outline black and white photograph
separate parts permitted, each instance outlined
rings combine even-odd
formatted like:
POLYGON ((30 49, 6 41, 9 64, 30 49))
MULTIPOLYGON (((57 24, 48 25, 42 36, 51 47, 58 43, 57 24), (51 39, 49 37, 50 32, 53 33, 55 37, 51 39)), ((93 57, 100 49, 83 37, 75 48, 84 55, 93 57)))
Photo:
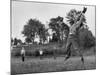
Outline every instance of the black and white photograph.
POLYGON ((11 45, 10 51, 11 59, 11 75, 22 74, 27 74, 42 73, 57 72, 70 71, 89 70, 95 70, 96 68, 96 6, 94 5, 71 4, 64 3, 46 2, 28 1, 12 0, 11 3, 10 10, 11 10, 10 14, 11 26, 10 24, 11 31, 10 29, 11 39, 10 37, 11 45))

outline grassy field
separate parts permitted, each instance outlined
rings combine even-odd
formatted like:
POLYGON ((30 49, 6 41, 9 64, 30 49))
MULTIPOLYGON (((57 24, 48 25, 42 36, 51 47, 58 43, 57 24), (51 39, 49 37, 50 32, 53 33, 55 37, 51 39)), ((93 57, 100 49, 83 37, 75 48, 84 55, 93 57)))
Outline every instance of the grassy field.
POLYGON ((96 67, 96 60, 95 55, 91 55, 93 56, 84 56, 85 60, 84 66, 80 60, 80 57, 72 57, 70 58, 66 61, 64 61, 64 57, 57 57, 57 59, 55 59, 52 57, 43 58, 41 61, 39 57, 36 58, 32 57, 26 57, 25 62, 23 62, 21 61, 21 57, 16 58, 14 57, 11 58, 11 71, 12 75, 19 74, 32 73, 36 73, 51 72, 62 71, 66 71, 81 70, 86 70, 95 69, 96 67))

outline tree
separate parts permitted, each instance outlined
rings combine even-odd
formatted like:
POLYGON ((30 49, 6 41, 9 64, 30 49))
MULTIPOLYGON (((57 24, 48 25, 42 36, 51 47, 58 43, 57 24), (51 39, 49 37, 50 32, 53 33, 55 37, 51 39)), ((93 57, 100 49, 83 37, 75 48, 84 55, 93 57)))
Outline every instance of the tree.
POLYGON ((21 39, 17 39, 18 44, 21 45, 22 44, 22 40, 21 39))
POLYGON ((26 44, 27 42, 28 44, 32 42, 31 39, 31 38, 26 37, 25 40, 26 44))
POLYGON ((37 33, 38 37, 39 35, 40 40, 40 44, 42 44, 47 40, 47 36, 50 34, 48 34, 48 30, 46 29, 44 25, 40 27, 38 32, 37 33))
POLYGON ((69 27, 67 26, 68 25, 63 22, 63 17, 57 16, 59 17, 53 18, 51 18, 49 23, 49 27, 53 30, 53 33, 54 31, 56 36, 57 34, 57 38, 55 38, 59 40, 57 41, 63 41, 64 37, 67 36, 67 32, 69 32, 69 27))
POLYGON ((95 41, 96 43, 95 38, 92 33, 91 31, 86 28, 82 28, 79 33, 78 35, 79 39, 79 43, 81 47, 82 46, 84 48, 89 48, 93 46, 95 46, 95 41))
POLYGON ((33 42, 34 44, 34 38, 35 40, 36 36, 39 36, 40 40, 40 42, 44 41, 46 38, 46 32, 44 24, 42 24, 39 20, 35 19, 30 19, 26 25, 25 25, 23 30, 22 33, 22 35, 23 33, 25 37, 26 35, 26 41, 29 42, 33 42))

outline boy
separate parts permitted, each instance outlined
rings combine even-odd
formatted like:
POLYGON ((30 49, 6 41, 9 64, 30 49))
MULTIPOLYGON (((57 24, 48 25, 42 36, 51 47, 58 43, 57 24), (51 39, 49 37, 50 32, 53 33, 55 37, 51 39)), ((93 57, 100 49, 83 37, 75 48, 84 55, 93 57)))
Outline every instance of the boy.
POLYGON ((23 63, 25 59, 25 50, 23 46, 21 52, 22 59, 23 63))
POLYGON ((40 56, 40 59, 42 59, 43 54, 43 50, 41 48, 39 52, 40 56))
POLYGON ((81 25, 83 18, 83 14, 85 14, 85 13, 87 9, 87 8, 84 7, 83 11, 82 12, 79 16, 76 16, 77 19, 75 20, 74 24, 70 27, 70 31, 68 36, 66 48, 67 48, 67 55, 65 56, 65 60, 67 60, 71 55, 71 50, 70 49, 72 45, 74 49, 77 50, 77 53, 78 51, 81 57, 81 61, 84 62, 83 56, 80 50, 79 49, 78 38, 77 34, 76 36, 78 30, 81 26, 81 25))

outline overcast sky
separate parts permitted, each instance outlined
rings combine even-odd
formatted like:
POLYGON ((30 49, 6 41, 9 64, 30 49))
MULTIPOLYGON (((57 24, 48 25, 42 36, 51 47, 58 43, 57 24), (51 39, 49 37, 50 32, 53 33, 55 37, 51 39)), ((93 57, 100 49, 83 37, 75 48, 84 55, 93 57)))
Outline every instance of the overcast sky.
MULTIPOLYGON (((44 24, 46 24, 46 21, 47 23, 50 19, 51 18, 59 16, 64 17, 64 21, 66 24, 66 18, 65 18, 67 13, 72 9, 80 10, 84 10, 83 9, 84 6, 76 5, 59 4, 52 4, 44 3, 28 2, 12 1, 12 25, 11 23, 12 27, 12 36, 13 38, 16 37, 21 39, 24 40, 22 33, 21 35, 21 31, 22 31, 24 26, 28 21, 30 18, 35 18, 39 20, 44 24)), ((87 20, 87 25, 88 25, 90 30, 92 31, 93 35, 95 35, 95 7, 93 6, 86 6, 87 7, 87 11, 85 15, 87 20)))

